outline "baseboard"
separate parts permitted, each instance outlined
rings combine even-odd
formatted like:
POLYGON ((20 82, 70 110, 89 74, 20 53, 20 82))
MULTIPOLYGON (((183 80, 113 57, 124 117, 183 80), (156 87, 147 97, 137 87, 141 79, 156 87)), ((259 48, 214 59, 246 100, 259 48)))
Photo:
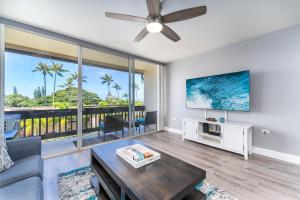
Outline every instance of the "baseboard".
MULTIPOLYGON (((252 148, 253 153, 276 159, 300 165, 300 156, 292 155, 293 154, 288 154, 272 150, 262 148, 254 146, 252 148)), ((170 132, 178 134, 182 134, 182 132, 180 129, 176 129, 168 127, 164 127, 164 130, 170 132)))
POLYGON ((176 129, 168 127, 164 127, 164 130, 170 132, 178 134, 182 134, 182 131, 180 129, 176 129))
POLYGON ((272 150, 262 148, 253 146, 252 150, 253 152, 253 153, 261 155, 272 158, 288 162, 300 165, 300 156, 289 154, 284 153, 272 150))

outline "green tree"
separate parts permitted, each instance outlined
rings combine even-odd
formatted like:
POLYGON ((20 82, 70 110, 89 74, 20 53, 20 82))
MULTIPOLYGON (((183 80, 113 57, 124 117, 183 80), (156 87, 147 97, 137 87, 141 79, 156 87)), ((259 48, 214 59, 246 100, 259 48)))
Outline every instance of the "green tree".
MULTIPOLYGON (((34 72, 38 72, 42 73, 44 80, 44 94, 43 92, 44 97, 45 97, 47 93, 46 90, 47 92, 46 87, 46 76, 49 75, 52 77, 53 76, 51 72, 51 69, 47 64, 40 61, 36 64, 38 65, 35 67, 36 68, 31 71, 34 72)), ((46 97, 45 99, 45 105, 46 103, 46 97)))
POLYGON ((115 83, 112 87, 116 90, 118 99, 119 99, 119 91, 123 88, 117 83, 115 83))
POLYGON ((5 106, 12 107, 28 107, 28 106, 33 104, 28 97, 24 96, 23 96, 20 94, 12 94, 5 97, 5 106))
POLYGON ((101 84, 107 84, 108 92, 107 97, 111 97, 110 86, 113 81, 112 76, 107 74, 106 74, 102 77, 99 78, 102 80, 101 84))
POLYGON ((134 87, 136 95, 136 101, 138 101, 138 90, 140 89, 138 85, 136 84, 134 84, 134 87))
POLYGON ((50 68, 51 72, 52 71, 54 75, 53 87, 52 102, 52 106, 54 106, 55 98, 56 86, 56 82, 57 76, 63 77, 63 73, 68 72, 68 70, 63 69, 63 65, 61 64, 56 63, 52 62, 52 64, 50 68))
POLYGON ((67 78, 65 83, 63 85, 59 85, 59 87, 63 88, 67 91, 67 95, 69 96, 67 96, 70 101, 71 99, 70 100, 71 96, 71 92, 70 90, 73 86, 74 87, 73 81, 75 81, 71 78, 67 78))
POLYGON ((18 94, 17 89, 14 85, 13 90, 13 94, 18 94))
POLYGON ((40 87, 38 85, 38 88, 34 90, 34 94, 33 95, 35 99, 43 97, 42 96, 42 92, 40 87))
POLYGON ((74 81, 72 78, 67 78, 65 83, 61 85, 58 86, 67 90, 71 88, 71 87, 75 87, 74 86, 73 80, 74 81))
MULTIPOLYGON (((75 72, 71 74, 71 78, 74 80, 78 81, 78 74, 79 73, 75 72)), ((86 82, 85 83, 87 82, 86 78, 87 80, 87 76, 82 76, 82 82, 86 82)))
MULTIPOLYGON (((64 108, 76 107, 77 105, 77 101, 78 89, 75 87, 69 87, 67 91, 66 89, 59 90, 55 93, 56 97, 55 107, 64 108)), ((83 89, 82 92, 83 104, 86 106, 97 106, 101 100, 98 96, 97 94, 93 93, 83 89)))
POLYGON ((46 95, 45 87, 43 86, 42 85, 41 91, 42 97, 45 97, 46 95))

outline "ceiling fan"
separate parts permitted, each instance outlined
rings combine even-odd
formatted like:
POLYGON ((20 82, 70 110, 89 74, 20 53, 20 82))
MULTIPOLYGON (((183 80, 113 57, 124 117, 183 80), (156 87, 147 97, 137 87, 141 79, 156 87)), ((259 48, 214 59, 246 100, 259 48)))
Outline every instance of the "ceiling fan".
POLYGON ((207 6, 200 6, 182 10, 167 14, 163 16, 161 14, 162 6, 160 0, 146 0, 148 10, 149 14, 147 18, 129 15, 123 14, 114 13, 106 12, 105 15, 106 17, 121 20, 136 22, 145 23, 146 27, 138 34, 134 40, 136 42, 140 41, 149 33, 158 33, 160 32, 172 41, 176 42, 180 40, 180 38, 176 32, 175 32, 165 24, 170 23, 181 21, 189 19, 200 16, 205 14, 207 10, 207 6))

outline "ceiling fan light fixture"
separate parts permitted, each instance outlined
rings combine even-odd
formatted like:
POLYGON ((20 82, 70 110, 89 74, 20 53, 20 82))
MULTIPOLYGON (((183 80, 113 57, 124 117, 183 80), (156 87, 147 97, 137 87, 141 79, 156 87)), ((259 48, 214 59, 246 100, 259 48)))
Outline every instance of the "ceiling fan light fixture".
POLYGON ((176 32, 165 24, 172 23, 187 20, 206 14, 207 10, 207 6, 199 6, 185 9, 177 11, 162 15, 162 4, 164 0, 153 0, 144 0, 146 2, 149 15, 146 18, 142 17, 125 14, 105 12, 106 17, 119 20, 134 22, 139 22, 144 24, 144 28, 140 31, 136 37, 135 36, 134 42, 140 42, 144 38, 150 33, 162 33, 166 37, 174 42, 178 42, 180 40, 180 36, 176 32))
POLYGON ((149 32, 152 33, 157 33, 161 32, 161 31, 163 27, 161 23, 159 22, 151 22, 149 23, 148 23, 146 27, 149 32))

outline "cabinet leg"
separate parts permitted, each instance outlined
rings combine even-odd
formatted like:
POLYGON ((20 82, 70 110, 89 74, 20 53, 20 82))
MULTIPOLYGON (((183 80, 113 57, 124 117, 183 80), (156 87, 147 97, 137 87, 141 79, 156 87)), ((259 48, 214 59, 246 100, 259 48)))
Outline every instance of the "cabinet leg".
POLYGON ((248 152, 245 151, 244 154, 244 159, 247 160, 248 160, 248 152))
POLYGON ((252 146, 249 146, 249 155, 252 155, 252 146))
POLYGON ((249 142, 248 146, 249 150, 249 154, 252 155, 252 138, 253 140, 252 135, 252 128, 249 133, 249 142))

